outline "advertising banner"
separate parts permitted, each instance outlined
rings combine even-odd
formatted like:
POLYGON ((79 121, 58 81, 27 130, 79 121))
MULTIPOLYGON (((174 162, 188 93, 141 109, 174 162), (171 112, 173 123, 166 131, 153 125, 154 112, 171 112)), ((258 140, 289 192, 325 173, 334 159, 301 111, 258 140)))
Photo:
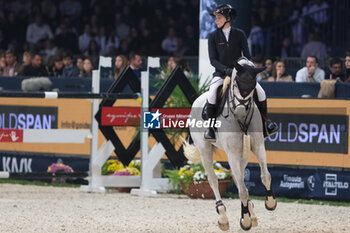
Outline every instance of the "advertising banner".
POLYGON ((10 105, 0 105, 0 129, 56 129, 57 127, 58 116, 57 114, 58 112, 57 107, 42 106, 32 106, 10 105))
MULTIPOLYGON (((269 169, 272 179, 272 187, 275 194, 278 197, 317 199, 348 200, 350 200, 350 193, 349 182, 350 172, 326 170, 324 169, 301 169, 281 167, 273 167, 269 169)), ((265 195, 265 188, 262 183, 260 177, 260 168, 255 166, 249 166, 245 169, 244 176, 245 183, 251 195, 265 195)))
POLYGON ((279 132, 267 139, 265 144, 267 150, 288 151, 314 152, 337 153, 348 154, 348 116, 344 115, 332 115, 310 114, 270 114, 271 119, 279 126, 279 132))
POLYGON ((61 163, 71 166, 75 172, 85 172, 89 170, 89 159, 81 157, 62 157, 58 156, 56 157, 41 155, 14 155, 10 153, 0 153, 0 171, 4 171, 12 173, 22 173, 41 172, 45 173, 50 165, 53 163, 61 163))

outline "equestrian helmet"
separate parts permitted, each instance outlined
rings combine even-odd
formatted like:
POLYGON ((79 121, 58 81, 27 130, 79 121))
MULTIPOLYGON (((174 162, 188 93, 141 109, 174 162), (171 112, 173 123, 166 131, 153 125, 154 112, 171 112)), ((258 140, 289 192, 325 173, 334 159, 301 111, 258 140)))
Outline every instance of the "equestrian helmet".
POLYGON ((214 16, 217 14, 222 14, 226 19, 231 18, 229 19, 234 20, 236 18, 237 14, 236 10, 230 5, 228 4, 223 4, 218 6, 217 6, 211 15, 214 16))

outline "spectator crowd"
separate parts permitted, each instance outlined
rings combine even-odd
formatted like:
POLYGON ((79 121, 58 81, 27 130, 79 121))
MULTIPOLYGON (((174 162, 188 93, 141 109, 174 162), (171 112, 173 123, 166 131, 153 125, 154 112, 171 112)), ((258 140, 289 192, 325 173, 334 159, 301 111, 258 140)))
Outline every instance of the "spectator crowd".
MULTIPOLYGON (((198 17, 199 1, 195 0, 72 0, 16 0, 10 1, 0 0, 0 76, 18 76, 91 77, 93 69, 97 67, 97 59, 99 55, 114 57, 114 70, 108 77, 117 78, 125 66, 130 65, 136 75, 140 77, 142 62, 142 55, 152 56, 169 56, 168 70, 173 69, 174 65, 181 65, 189 74, 191 70, 182 57, 187 56, 198 56, 198 17)), ((320 41, 319 35, 329 20, 326 10, 330 7, 326 0, 252 0, 251 32, 249 37, 255 65, 259 67, 266 66, 266 70, 258 75, 258 81, 273 81, 320 82, 325 79, 332 79, 349 83, 350 60, 349 51, 346 55, 345 62, 336 57, 328 59, 328 50, 324 43, 320 41), (262 30, 278 23, 290 21, 297 22, 290 28, 281 42, 274 50, 274 58, 265 58, 263 49, 266 45, 262 30), (286 64, 283 59, 295 56, 300 57, 306 60, 305 67, 301 67, 295 76, 286 73, 286 64), (309 16, 309 24, 314 26, 315 30, 306 35, 302 27, 305 22, 298 22, 299 17, 309 16), (318 60, 329 59, 326 67, 321 67, 318 60)))
MULTIPOLYGON (((6 56, 13 56, 17 59, 16 68, 11 75, 42 74, 55 75, 53 76, 77 75, 81 77, 87 77, 91 72, 92 67, 97 65, 96 59, 99 55, 115 57, 120 54, 127 58, 133 53, 148 55, 189 56, 198 54, 198 0, 167 0, 163 1, 155 0, 106 0, 102 1, 92 0, 16 0, 12 1, 0 0, 0 56, 1 62, 0 73, 3 77, 5 73, 4 66, 7 62, 6 56), (24 60, 22 66, 29 65, 24 69, 19 69, 20 60, 24 60), (72 63, 77 59, 79 64, 72 63), (42 69, 43 64, 46 68, 42 69)), ((14 64, 6 64, 11 67, 14 64)))

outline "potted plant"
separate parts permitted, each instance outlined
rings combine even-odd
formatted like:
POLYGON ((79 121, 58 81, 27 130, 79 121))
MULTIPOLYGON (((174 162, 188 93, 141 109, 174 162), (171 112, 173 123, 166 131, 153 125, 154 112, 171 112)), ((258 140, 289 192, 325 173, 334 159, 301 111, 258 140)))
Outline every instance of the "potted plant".
MULTIPOLYGON (((47 172, 50 173, 72 173, 73 171, 73 170, 70 166, 66 165, 61 162, 56 162, 58 163, 53 163, 48 167, 47 172)), ((57 182, 62 183, 66 183, 66 178, 61 178, 60 177, 59 182, 54 176, 51 181, 53 182, 51 183, 55 183, 57 182)))
MULTIPOLYGON (((124 176, 140 176, 140 171, 141 163, 139 159, 132 160, 126 168, 119 160, 114 159, 110 159, 106 161, 102 167, 101 172, 102 175, 124 176)), ((129 187, 117 187, 118 191, 121 192, 129 192, 133 188, 129 187)))
MULTIPOLYGON (((187 195, 191 198, 211 199, 215 199, 214 194, 209 184, 207 175, 202 164, 194 164, 188 161, 188 164, 178 170, 166 170, 165 174, 169 177, 172 183, 174 190, 179 194, 180 189, 187 195)), ((219 190, 222 195, 225 192, 228 186, 231 181, 231 176, 229 170, 225 168, 218 162, 214 161, 213 165, 215 174, 217 175, 219 183, 219 190)))

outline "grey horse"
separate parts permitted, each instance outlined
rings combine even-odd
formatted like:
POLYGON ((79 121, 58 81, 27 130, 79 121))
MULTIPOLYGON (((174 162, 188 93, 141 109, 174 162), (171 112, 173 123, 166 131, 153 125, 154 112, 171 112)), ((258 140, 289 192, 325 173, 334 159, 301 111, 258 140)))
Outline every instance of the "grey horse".
MULTIPOLYGON (((223 149, 227 155, 233 179, 238 189, 239 197, 241 201, 241 214, 240 225, 243 230, 248 230, 253 226, 257 226, 257 218, 253 210, 254 206, 251 200, 249 200, 249 194, 244 182, 244 171, 248 163, 250 149, 257 156, 261 170, 261 179, 266 189, 266 196, 265 207, 269 210, 275 210, 277 203, 276 199, 271 188, 271 177, 267 167, 261 116, 253 98, 254 89, 256 84, 256 74, 263 70, 255 68, 252 62, 242 57, 238 62, 235 62, 232 78, 228 78, 229 81, 225 80, 224 88, 227 84, 228 100, 222 113, 217 118, 215 125, 218 126, 216 130, 216 142, 204 141, 204 128, 196 127, 190 128, 190 134, 193 140, 193 145, 184 140, 184 152, 186 157, 191 161, 195 163, 202 162, 208 177, 209 183, 215 195, 216 201, 216 210, 219 215, 218 224, 221 230, 229 230, 229 223, 226 213, 226 209, 222 201, 218 188, 218 181, 213 168, 213 150, 216 148, 223 149), (253 88, 248 94, 242 96, 238 86, 238 76, 242 79, 255 81, 253 88), (248 149, 248 152, 242 153, 248 149)), ((207 99, 207 93, 204 93, 195 100, 192 106, 190 120, 202 120, 202 110, 206 103, 207 99)))

